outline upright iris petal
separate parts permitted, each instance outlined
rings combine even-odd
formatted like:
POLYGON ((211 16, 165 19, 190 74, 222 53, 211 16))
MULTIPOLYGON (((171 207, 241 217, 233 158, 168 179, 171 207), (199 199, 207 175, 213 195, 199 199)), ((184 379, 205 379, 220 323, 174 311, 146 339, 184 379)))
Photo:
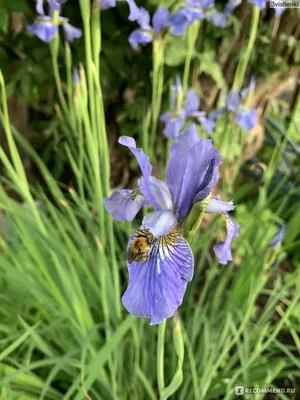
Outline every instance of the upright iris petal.
POLYGON ((149 158, 144 152, 141 148, 136 148, 136 144, 134 139, 126 136, 119 137, 119 143, 129 148, 136 158, 142 172, 143 178, 139 180, 139 186, 141 191, 145 197, 148 202, 153 205, 156 210, 159 210, 159 206, 158 206, 154 196, 153 195, 150 190, 150 178, 152 171, 152 166, 149 161, 149 158))
POLYGON ((221 157, 219 153, 212 144, 211 140, 201 140, 198 135, 196 130, 195 125, 191 125, 185 132, 180 135, 170 147, 170 156, 167 167, 167 182, 178 210, 179 221, 185 219, 194 201, 201 201, 208 195, 216 184, 218 179, 218 167, 221 162, 221 157), (194 137, 198 136, 197 143, 189 142, 183 139, 190 137, 194 137))
POLYGON ((189 89, 187 93, 187 97, 185 107, 186 116, 188 117, 192 115, 193 113, 197 112, 200 106, 200 101, 199 97, 193 89, 189 89))
POLYGON ((155 13, 154 14, 152 19, 152 23, 154 31, 157 34, 170 25, 170 14, 167 8, 165 7, 159 7, 155 13))
POLYGON ((188 24, 188 22, 185 14, 183 10, 179 10, 172 15, 170 20, 171 26, 171 33, 175 36, 181 36, 184 32, 188 24))
POLYGON ((193 274, 193 256, 190 247, 184 238, 180 234, 177 228, 166 236, 155 238, 146 230, 142 228, 132 235, 129 241, 127 249, 127 264, 129 272, 129 283, 122 299, 123 304, 130 313, 139 317, 151 318, 150 324, 152 325, 160 323, 167 318, 171 317, 178 307, 182 303, 187 284, 192 278, 193 274))

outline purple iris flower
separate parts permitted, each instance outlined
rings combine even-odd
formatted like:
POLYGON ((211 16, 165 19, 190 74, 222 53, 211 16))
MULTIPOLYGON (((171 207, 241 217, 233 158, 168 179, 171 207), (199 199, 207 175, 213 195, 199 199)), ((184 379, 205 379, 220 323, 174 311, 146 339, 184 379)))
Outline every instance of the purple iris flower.
POLYGON ((234 221, 228 213, 230 211, 234 208, 232 201, 230 202, 223 202, 220 197, 221 196, 216 196, 215 199, 210 200, 210 202, 205 212, 218 212, 222 215, 226 222, 227 230, 227 236, 225 241, 220 242, 216 243, 213 247, 215 254, 219 259, 220 263, 225 265, 232 260, 231 245, 232 239, 237 237, 238 235, 239 224, 234 221))
POLYGON ((140 29, 137 29, 132 32, 129 37, 129 42, 132 48, 135 50, 137 49, 139 44, 145 45, 151 42, 156 34, 157 35, 170 25, 170 15, 168 9, 164 7, 159 7, 153 15, 152 20, 152 27, 150 24, 150 16, 148 11, 144 8, 140 6, 139 11, 140 13, 137 19, 140 29))
POLYGON ((227 109, 235 115, 237 124, 243 129, 247 131, 251 131, 255 127, 257 123, 257 109, 248 109, 244 107, 241 103, 242 97, 238 92, 233 89, 229 93, 226 102, 227 109))
POLYGON ((267 0, 248 0, 250 4, 251 3, 254 4, 258 6, 260 10, 264 9, 266 6, 267 0))
MULTIPOLYGON (((134 315, 141 317, 151 318, 150 325, 157 324, 172 316, 177 308, 181 305, 188 282, 192 279, 194 265, 192 252, 188 243, 181 234, 185 222, 193 205, 207 199, 219 179, 219 165, 221 161, 221 156, 210 140, 201 140, 193 124, 178 136, 170 147, 170 156, 166 171, 166 183, 151 176, 152 167, 147 156, 141 148, 137 148, 133 138, 123 136, 119 139, 119 143, 129 148, 136 158, 142 172, 142 176, 138 182, 139 189, 133 190, 117 190, 108 198, 104 199, 104 203, 107 210, 116 219, 132 220, 143 205, 153 205, 154 211, 144 217, 141 227, 132 234, 127 247, 126 256, 129 275, 129 283, 122 299, 123 304, 128 311, 134 315)), ((207 211, 226 213, 234 208, 232 202, 223 202, 219 199, 209 200, 207 211)), ((217 251, 223 263, 228 258, 228 245, 234 235, 230 235, 223 250, 217 251)))
MULTIPOLYGON (((140 11, 138 6, 136 5, 134 0, 123 0, 126 1, 129 7, 129 14, 128 18, 130 21, 134 21, 137 20, 140 14, 140 11)), ((116 4, 117 0, 101 0, 100 7, 103 11, 104 10, 111 8, 116 7, 116 4)))
POLYGON ((216 26, 221 27, 225 27, 227 22, 227 15, 222 13, 215 9, 214 0, 187 0, 186 5, 181 9, 175 12, 171 17, 171 33, 178 36, 183 34, 187 26, 193 24, 197 20, 205 18, 216 26))
MULTIPOLYGON (((54 24, 52 16, 53 11, 60 11, 60 5, 65 1, 61 0, 48 0, 49 11, 49 15, 45 15, 43 5, 43 1, 38 0, 36 5, 36 9, 39 15, 36 20, 32 23, 27 25, 27 29, 29 33, 38 37, 43 41, 47 43, 51 42, 56 34, 58 33, 58 25, 54 24)), ((70 42, 82 36, 82 31, 68 23, 68 19, 60 16, 58 21, 63 27, 64 32, 66 40, 70 42)))
POLYGON ((187 93, 186 100, 182 108, 183 91, 181 81, 178 74, 176 77, 176 84, 172 88, 171 104, 172 110, 164 113, 160 116, 160 120, 166 124, 163 132, 166 137, 173 139, 178 136, 186 120, 190 118, 195 119, 203 126, 208 133, 211 133, 215 125, 214 116, 213 114, 207 115, 207 113, 203 111, 199 111, 200 103, 200 99, 193 89, 189 89, 187 93))
MULTIPOLYGON (((268 0, 248 0, 250 4, 251 3, 257 5, 261 11, 262 10, 265 9, 266 5, 268 0)), ((275 9, 275 16, 278 17, 283 13, 286 8, 287 7, 278 7, 276 8, 275 9)))
POLYGON ((229 0, 226 5, 225 8, 225 14, 228 16, 232 15, 234 10, 242 3, 242 0, 229 0))
POLYGON ((271 247, 274 249, 276 249, 280 247, 282 243, 284 236, 285 228, 285 224, 281 224, 278 230, 274 236, 273 237, 269 245, 271 247))

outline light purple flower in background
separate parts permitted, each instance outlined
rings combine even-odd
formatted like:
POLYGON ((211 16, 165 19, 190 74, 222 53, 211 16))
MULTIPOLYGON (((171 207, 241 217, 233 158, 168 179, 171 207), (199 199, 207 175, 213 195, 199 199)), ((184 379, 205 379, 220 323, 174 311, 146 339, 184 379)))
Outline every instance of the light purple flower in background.
MULTIPOLYGON (((30 35, 35 35, 44 42, 48 43, 52 41, 54 37, 58 32, 58 25, 55 24, 52 17, 53 11, 59 11, 60 7, 60 4, 64 3, 64 0, 48 0, 49 11, 49 15, 45 15, 43 5, 43 1, 38 0, 36 5, 36 9, 39 15, 36 20, 32 23, 27 25, 27 30, 30 35)), ((71 42, 75 39, 82 37, 82 31, 68 23, 68 19, 63 17, 59 16, 58 23, 63 26, 64 34, 67 41, 71 42)))
POLYGON ((164 7, 159 7, 153 15, 152 20, 152 27, 150 21, 150 14, 145 8, 141 7, 139 9, 139 17, 136 19, 141 29, 137 29, 132 32, 129 37, 129 42, 132 48, 135 50, 137 49, 139 44, 144 45, 150 43, 155 35, 159 35, 162 31, 170 25, 170 15, 168 9, 164 7))
POLYGON ((215 8, 214 0, 187 0, 187 3, 180 9, 174 13, 171 17, 171 33, 174 35, 182 35, 184 32, 187 26, 193 24, 197 20, 202 19, 206 19, 212 23, 216 26, 221 27, 225 27, 227 22, 227 15, 220 12, 215 8))
MULTIPOLYGON (((136 21, 138 18, 140 14, 140 12, 139 8, 136 4, 134 0, 123 0, 126 1, 129 7, 129 14, 128 19, 131 21, 136 21)), ((101 0, 100 7, 103 10, 107 10, 107 9, 116 7, 117 0, 101 0)), ((122 0, 118 0, 120 1, 122 0)))
POLYGON ((278 230, 274 236, 273 237, 269 245, 271 247, 274 249, 276 249, 280 247, 282 243, 284 236, 285 228, 285 224, 281 224, 278 230))
POLYGON ((182 102, 183 94, 181 81, 178 74, 176 77, 176 85, 172 86, 171 104, 172 110, 164 112, 160 117, 160 120, 166 124, 163 132, 166 137, 173 139, 179 135, 184 124, 189 118, 196 119, 205 129, 209 133, 211 133, 215 125, 214 117, 213 113, 208 115, 203 111, 199 111, 200 103, 200 99, 193 89, 189 89, 187 93, 186 100, 182 106, 182 102))
MULTIPOLYGON (((261 11, 262 10, 265 9, 266 5, 268 1, 269 0, 248 0, 250 4, 251 3, 257 5, 261 11)), ((277 17, 281 16, 284 11, 287 8, 285 7, 277 7, 273 9, 275 10, 275 16, 277 17)))
POLYGON ((229 0, 226 5, 225 8, 225 14, 228 16, 232 15, 234 10, 242 3, 242 0, 229 0))
MULTIPOLYGON (((125 190, 117 190, 108 198, 104 200, 105 208, 117 219, 132 220, 143 205, 149 204, 153 206, 154 211, 144 217, 141 227, 132 234, 127 247, 126 256, 129 275, 129 284, 122 298, 123 304, 128 311, 134 315, 151 319, 150 324, 157 324, 172 316, 178 307, 182 303, 187 284, 192 279, 194 265, 192 252, 188 243, 181 235, 181 231, 193 205, 207 198, 218 181, 221 156, 210 140, 201 140, 193 124, 178 136, 170 147, 170 154, 166 171, 166 183, 157 179, 152 176, 152 167, 149 160, 141 148, 137 148, 134 139, 122 136, 118 142, 129 148, 136 158, 142 172, 142 176, 138 182, 139 188, 131 191, 125 190)), ((234 208, 232 202, 223 202, 217 199, 209 200, 207 211, 212 212, 226 212, 234 208)), ((229 243, 234 234, 226 241, 226 249, 218 251, 221 263, 225 261, 229 243)))
POLYGON ((215 118, 224 113, 226 110, 234 114, 237 124, 243 129, 247 131, 251 131, 255 127, 257 123, 257 110, 253 108, 253 109, 246 108, 244 104, 247 98, 248 94, 254 90, 255 84, 255 80, 252 76, 249 85, 245 88, 239 93, 236 90, 232 89, 224 99, 224 105, 219 111, 218 109, 215 115, 215 118))
POLYGON ((213 247, 214 252, 219 259, 220 263, 225 265, 232 260, 231 245, 232 239, 238 237, 238 231, 239 225, 229 216, 228 211, 234 210, 233 202, 223 202, 220 197, 221 196, 216 196, 215 199, 210 200, 210 202, 206 210, 208 212, 217 212, 222 215, 226 222, 227 229, 227 233, 226 240, 221 242, 216 243, 213 247))
POLYGON ((266 6, 267 0, 248 0, 250 4, 251 3, 254 4, 258 6, 260 10, 264 9, 266 6))
POLYGON ((35 19, 37 20, 32 23, 27 25, 27 29, 28 33, 32 35, 36 35, 39 39, 47 43, 51 42, 56 34, 58 33, 58 26, 53 23, 52 17, 46 16, 42 16, 35 19))

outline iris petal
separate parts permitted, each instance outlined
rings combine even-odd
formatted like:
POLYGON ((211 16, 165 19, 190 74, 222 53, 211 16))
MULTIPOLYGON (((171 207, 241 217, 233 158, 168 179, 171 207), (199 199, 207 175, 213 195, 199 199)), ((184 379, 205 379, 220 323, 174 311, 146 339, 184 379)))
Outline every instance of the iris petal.
POLYGON ((163 211, 155 211, 147 215, 143 220, 143 226, 148 229, 155 237, 164 236, 170 233, 174 229, 177 224, 177 218, 171 210, 165 210, 163 211))
POLYGON ((116 0, 101 0, 100 4, 100 8, 103 10, 104 10, 115 7, 116 5, 116 0))
POLYGON ((192 280, 193 272, 193 255, 188 243, 179 233, 176 228, 168 235, 155 239, 145 230, 138 230, 130 238, 127 250, 130 254, 135 253, 135 247, 138 238, 144 237, 150 238, 151 244, 147 247, 150 249, 144 259, 140 256, 138 261, 127 261, 129 273, 129 283, 126 291, 123 296, 122 301, 126 309, 132 314, 139 317, 151 318, 150 325, 160 323, 167 318, 171 317, 182 302, 188 281, 192 280))
POLYGON ((236 115, 236 120, 239 126, 247 131, 250 131, 256 126, 257 122, 257 110, 255 109, 248 109, 250 110, 245 110, 237 114, 236 115))
POLYGON ((232 201, 228 202, 225 202, 221 200, 220 199, 217 195, 215 199, 211 199, 210 198, 209 203, 206 209, 206 212, 211 212, 216 213, 226 212, 234 210, 235 206, 234 206, 232 201))
POLYGON ((132 48, 135 50, 137 49, 139 44, 145 45, 151 42, 152 40, 152 36, 150 33, 142 31, 141 29, 135 29, 130 35, 128 40, 132 48))
POLYGON ((170 25, 170 15, 168 9, 165 7, 159 7, 155 13, 154 14, 152 19, 152 23, 154 31, 157 34, 170 25))
POLYGON ((171 192, 174 202, 177 206, 177 211, 180 222, 185 219, 194 201, 200 201, 206 198, 217 182, 218 178, 218 167, 221 162, 221 157, 218 151, 212 144, 211 140, 201 140, 194 125, 182 132, 170 147, 170 156, 167 168, 167 184, 171 192))
POLYGON ((188 117, 199 109, 200 105, 200 100, 198 96, 193 89, 189 89, 187 93, 186 105, 185 106, 186 116, 188 117))
POLYGON ((141 208, 142 207, 147 204, 145 197, 137 191, 123 189, 114 191, 109 198, 104 198, 104 204, 107 211, 117 220, 123 220, 132 221, 141 208))
POLYGON ((150 190, 150 178, 152 171, 152 166, 149 161, 149 157, 144 153, 143 149, 139 148, 136 148, 136 144, 134 139, 130 137, 126 136, 121 136, 119 139, 119 143, 129 148, 136 158, 141 170, 144 178, 139 180, 139 187, 141 191, 149 203, 153 206, 155 210, 159 210, 159 207, 153 195, 150 190))
POLYGON ((232 260, 231 245, 232 239, 238 236, 238 232, 239 224, 238 224, 231 218, 229 214, 225 213, 222 215, 224 216, 226 220, 227 232, 227 236, 225 241, 216 243, 213 247, 213 249, 216 255, 219 259, 220 263, 225 265, 232 260))
POLYGON ((66 24, 63 24, 64 33, 67 40, 67 41, 72 42, 76 39, 81 37, 82 35, 82 31, 78 28, 75 27, 68 23, 64 23, 66 24))
POLYGON ((138 6, 136 4, 134 0, 125 0, 127 3, 129 7, 129 14, 128 19, 131 21, 137 21, 140 16, 140 10, 138 6))
POLYGON ((163 113, 160 118, 161 121, 165 122, 165 127, 163 131, 163 133, 167 138, 171 139, 175 139, 180 133, 180 131, 184 124, 185 119, 183 116, 173 117, 171 112, 166 111, 168 112, 163 113))
POLYGON ((154 177, 150 177, 149 183, 150 185, 150 190, 152 194, 153 194, 160 209, 161 210, 166 210, 168 209, 173 210, 174 207, 171 193, 166 183, 154 177))

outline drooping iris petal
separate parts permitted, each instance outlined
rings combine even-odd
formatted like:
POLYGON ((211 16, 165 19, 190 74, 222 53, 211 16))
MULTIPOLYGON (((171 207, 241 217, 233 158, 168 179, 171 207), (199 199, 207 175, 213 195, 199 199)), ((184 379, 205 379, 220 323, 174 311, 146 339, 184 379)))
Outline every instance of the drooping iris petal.
POLYGON ((225 241, 216 243, 213 247, 213 249, 216 255, 219 259, 220 263, 225 265, 232 260, 231 245, 232 239, 238 236, 238 232, 239 224, 238 224, 234 221, 232 219, 229 214, 225 213, 223 215, 226 221, 227 231, 227 236, 225 241))
POLYGON ((152 19, 152 23, 154 31, 157 34, 161 32, 164 29, 169 26, 170 22, 170 14, 167 8, 165 7, 159 7, 155 13, 154 14, 152 19))
POLYGON ((276 249, 280 247, 282 243, 284 236, 285 228, 285 224, 281 224, 278 230, 274 236, 273 237, 269 245, 271 247, 274 249, 276 249))
POLYGON ((210 199, 207 207, 205 211, 208 212, 216 213, 227 212, 233 210, 234 210, 235 206, 234 206, 232 201, 228 202, 225 202, 221 200, 219 196, 215 196, 217 197, 213 199, 210 199))
POLYGON ((148 229, 149 229, 152 234, 156 237, 164 236, 169 234, 173 230, 177 224, 177 218, 171 210, 164 210, 162 211, 155 211, 147 215, 143 220, 143 226, 148 229))
POLYGON ((72 42, 76 39, 81 37, 82 35, 82 31, 78 28, 75 27, 68 23, 64 23, 63 26, 65 36, 67 40, 67 41, 72 42))
POLYGON ((160 210, 173 210, 174 206, 172 198, 172 196, 168 187, 165 182, 162 181, 151 176, 149 182, 150 190, 151 192, 154 196, 158 205, 160 210))
POLYGON ((109 198, 104 198, 104 204, 107 211, 112 215, 114 219, 119 220, 123 220, 132 221, 135 217, 141 208, 147 204, 145 197, 137 190, 129 190, 123 189, 114 191, 109 198))
POLYGON ((148 246, 149 250, 145 252, 145 256, 143 259, 143 254, 139 254, 139 261, 127 261, 129 273, 129 283, 122 299, 123 304, 128 311, 135 316, 142 317, 151 318, 150 324, 152 325, 160 323, 167 318, 171 317, 182 302, 187 284, 192 279, 193 273, 193 257, 192 252, 186 240, 182 238, 176 227, 170 234, 156 239, 149 237, 149 232, 145 230, 137 230, 131 237, 127 249, 127 254, 136 254, 136 240, 144 236, 152 242, 148 246))
POLYGON ((247 131, 250 131, 256 126, 257 122, 257 110, 255 109, 248 109, 250 110, 245 110, 241 112, 236 114, 236 120, 239 126, 247 131))
POLYGON ((151 29, 150 22, 150 15, 148 11, 145 8, 141 7, 139 9, 140 13, 137 20, 138 23, 142 29, 151 29))
POLYGON ((224 14, 220 12, 215 9, 212 10, 205 15, 207 20, 209 21, 214 25, 222 28, 226 27, 227 21, 227 16, 224 14))
POLYGON ((242 2, 242 0, 229 0, 226 5, 225 8, 225 14, 229 16, 230 14, 231 16, 235 8, 239 6, 242 2))
POLYGON ((198 95, 197 95, 193 89, 189 89, 187 93, 187 97, 185 107, 186 115, 187 117, 191 116, 194 112, 197 112, 200 106, 200 100, 198 95))
POLYGON ((27 29, 30 34, 35 34, 41 40, 47 43, 51 42, 54 37, 57 34, 58 30, 58 26, 52 23, 52 18, 50 17, 46 17, 46 16, 38 19, 38 20, 31 24, 27 25, 27 29))
POLYGON ((203 19, 205 15, 202 9, 198 9, 190 7, 187 7, 182 10, 182 11, 185 16, 187 20, 190 25, 194 23, 195 21, 199 19, 203 19))
POLYGON ((179 221, 184 220, 188 213, 194 201, 202 201, 211 191, 217 182, 218 178, 218 167, 221 162, 221 157, 218 151, 212 144, 211 140, 201 140, 198 135, 194 124, 189 127, 189 128, 182 132, 170 147, 170 156, 167 167, 167 183, 172 195, 174 203, 177 205, 177 212, 179 221), (191 142, 187 143, 186 138, 192 138, 191 142))
POLYGON ((179 135, 180 131, 184 124, 185 118, 181 116, 176 117, 172 116, 172 113, 167 111, 167 112, 163 113, 160 118, 161 121, 165 122, 165 127, 163 131, 164 134, 167 138, 172 139, 176 138, 179 135))
POLYGON ((103 11, 104 10, 115 7, 116 5, 116 0, 100 0, 100 7, 103 11))
POLYGON ((153 195, 150 190, 150 178, 152 170, 152 166, 149 161, 149 157, 144 153, 143 149, 139 148, 136 148, 136 144, 134 139, 130 137, 126 136, 121 136, 119 139, 119 143, 129 148, 136 158, 141 170, 144 178, 139 180, 139 187, 146 199, 154 208, 155 210, 159 210, 159 206, 158 206, 154 196, 153 195))
POLYGON ((179 10, 172 15, 170 20, 171 26, 171 33, 175 36, 181 36, 184 32, 188 24, 188 22, 182 10, 179 10))
POLYGON ((130 35, 128 40, 132 48, 135 50, 137 49, 139 44, 145 45, 151 42, 152 40, 152 36, 150 33, 143 31, 139 29, 135 29, 130 35))
POLYGON ((229 92, 229 94, 227 100, 227 106, 228 110, 234 112, 237 110, 239 103, 239 95, 237 91, 233 89, 229 92))
POLYGON ((140 16, 140 9, 136 4, 134 0, 125 0, 127 3, 129 7, 129 14, 128 19, 131 21, 137 21, 140 16))
POLYGON ((248 0, 250 4, 251 3, 254 4, 258 6, 260 10, 264 9, 266 6, 267 0, 248 0))

